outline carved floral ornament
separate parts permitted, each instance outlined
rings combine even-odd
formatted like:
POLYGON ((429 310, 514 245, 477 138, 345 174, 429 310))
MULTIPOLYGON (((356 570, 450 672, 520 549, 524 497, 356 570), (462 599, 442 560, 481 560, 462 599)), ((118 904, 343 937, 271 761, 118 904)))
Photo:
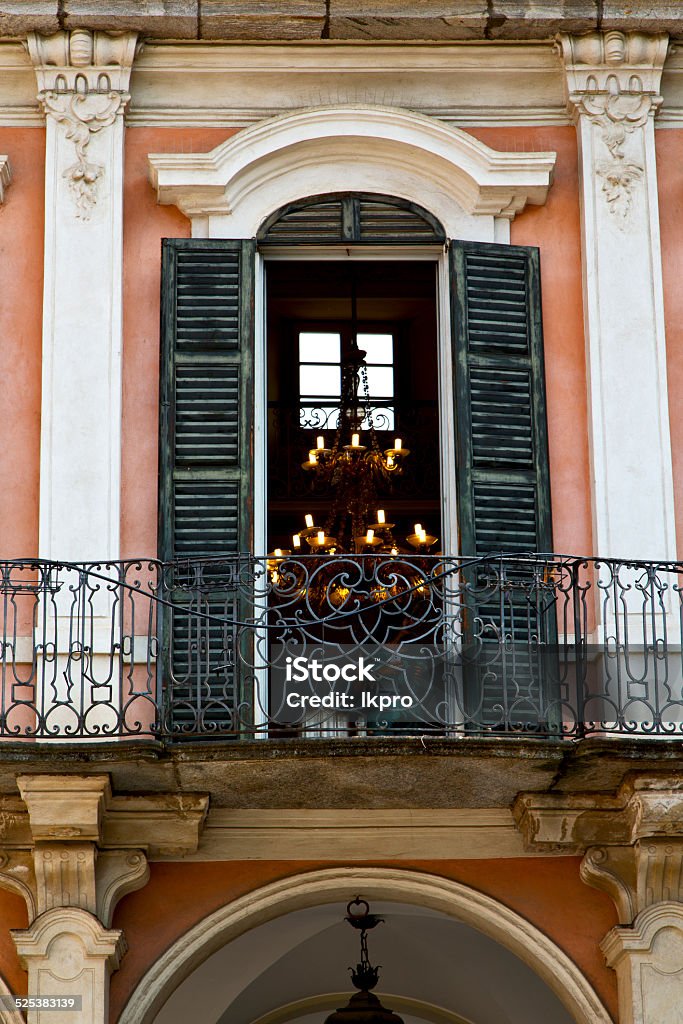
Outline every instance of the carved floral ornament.
POLYGON ((621 227, 625 226, 638 183, 644 179, 645 171, 643 157, 629 159, 625 150, 629 137, 644 127, 663 102, 659 91, 662 69, 668 50, 668 36, 664 34, 626 33, 612 31, 605 33, 592 33, 581 37, 560 36, 560 44, 565 63, 568 104, 576 118, 586 117, 598 130, 598 137, 608 153, 607 158, 596 162, 596 172, 602 181, 601 189, 610 210, 621 227))
POLYGON ((88 158, 87 149, 93 136, 114 123, 118 116, 122 116, 130 99, 128 88, 133 60, 140 47, 136 43, 136 33, 124 33, 119 36, 79 29, 47 36, 31 33, 28 38, 28 49, 36 70, 39 88, 38 99, 47 115, 64 126, 66 138, 74 143, 77 160, 63 171, 75 201, 76 216, 84 221, 90 218, 105 171, 104 167, 88 158))

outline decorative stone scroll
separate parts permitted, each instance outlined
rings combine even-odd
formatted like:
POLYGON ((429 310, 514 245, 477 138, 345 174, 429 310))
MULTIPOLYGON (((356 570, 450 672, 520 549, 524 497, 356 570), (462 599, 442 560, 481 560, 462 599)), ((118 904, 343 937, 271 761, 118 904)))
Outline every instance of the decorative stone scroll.
MULTIPOLYGON (((577 128, 584 274, 584 318, 587 348, 591 453, 592 500, 595 548, 605 557, 621 557, 624 550, 639 559, 667 560, 676 558, 675 517, 668 398, 654 118, 662 102, 660 83, 669 42, 666 34, 612 31, 560 36, 560 51, 564 61, 567 106, 577 128), (637 393, 638 403, 629 401, 637 393)), ((634 592, 624 604, 630 638, 643 635, 634 592)), ((663 594, 669 639, 681 634, 671 597, 663 594)))
POLYGON ((602 190, 610 212, 625 227, 637 183, 642 181, 645 173, 644 161, 637 151, 638 145, 630 146, 628 137, 646 124, 662 102, 659 88, 664 61, 668 50, 668 38, 665 34, 652 35, 612 31, 604 34, 594 33, 584 36, 561 36, 561 42, 567 73, 568 104, 576 119, 584 117, 596 126, 605 154, 596 164, 595 171, 602 181, 602 190))
POLYGON ((106 167, 89 158, 88 149, 92 136, 113 124, 124 111, 130 99, 128 88, 132 64, 137 50, 134 32, 112 37, 106 33, 78 29, 46 37, 33 33, 28 36, 29 51, 36 70, 39 90, 38 99, 47 115, 63 126, 66 139, 73 142, 77 160, 62 170, 74 198, 78 217, 87 221, 96 202, 106 167))
POLYGON ((0 204, 4 203, 5 192, 11 181, 11 171, 9 159, 6 155, 0 155, 0 204))
MULTIPOLYGON (((129 80, 138 42, 134 31, 117 35, 77 28, 47 36, 30 33, 27 45, 36 73, 37 98, 46 116, 45 171, 45 250, 44 273, 39 556, 70 561, 115 560, 120 557, 122 293, 122 260, 124 151, 124 113, 129 100, 129 80), (75 390, 80 394, 82 422, 88 422, 87 432, 74 423, 72 411, 63 396, 75 390)), ((110 609, 111 596, 103 592, 94 606, 94 636, 98 639, 110 609)))

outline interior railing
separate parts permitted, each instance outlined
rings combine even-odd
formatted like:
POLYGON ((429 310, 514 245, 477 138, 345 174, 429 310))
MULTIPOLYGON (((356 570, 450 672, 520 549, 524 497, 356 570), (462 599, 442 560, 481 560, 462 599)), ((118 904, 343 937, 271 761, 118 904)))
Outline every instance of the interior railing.
POLYGON ((526 554, 479 558, 372 554, 270 558, 241 555, 202 561, 165 563, 155 560, 72 564, 29 559, 0 562, 0 738, 25 742, 149 738, 165 740, 301 738, 432 735, 455 739, 473 736, 579 737, 595 734, 666 738, 683 736, 683 665, 681 635, 683 564, 526 554))

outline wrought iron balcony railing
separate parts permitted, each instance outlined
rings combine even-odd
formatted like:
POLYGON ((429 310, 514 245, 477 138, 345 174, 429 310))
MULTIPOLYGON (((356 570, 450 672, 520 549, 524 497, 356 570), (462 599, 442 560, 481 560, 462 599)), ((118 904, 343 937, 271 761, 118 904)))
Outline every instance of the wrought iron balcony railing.
POLYGON ((474 559, 439 556, 308 556, 271 560, 246 555, 193 563, 142 560, 110 563, 64 564, 27 559, 0 563, 1 624, 0 629, 0 738, 24 742, 140 738, 169 739, 436 735, 455 738, 481 734, 574 738, 590 734, 672 737, 683 736, 682 564, 528 555, 474 559))

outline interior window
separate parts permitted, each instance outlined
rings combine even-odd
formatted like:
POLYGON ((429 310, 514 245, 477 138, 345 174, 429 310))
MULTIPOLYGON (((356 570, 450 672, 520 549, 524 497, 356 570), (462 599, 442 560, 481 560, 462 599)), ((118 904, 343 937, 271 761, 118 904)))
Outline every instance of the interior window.
MULTIPOLYGON (((341 393, 341 364, 352 341, 351 335, 340 332, 300 330, 298 334, 300 420, 301 428, 316 427, 323 429, 335 429, 338 403, 341 393)), ((358 347, 366 352, 368 394, 376 411, 378 429, 393 430, 395 426, 394 333, 372 333, 359 331, 356 335, 358 347)), ((361 429, 368 429, 369 425, 364 419, 361 429)))
MULTIPOLYGON (((418 522, 438 537, 441 532, 439 418, 435 264, 425 261, 362 261, 355 265, 334 260, 312 261, 273 260, 267 268, 268 398, 268 550, 292 548, 294 533, 304 528, 306 514, 324 527, 335 495, 323 479, 302 467, 312 449, 334 446, 339 416, 343 364, 353 352, 354 335, 365 357, 372 423, 380 452, 392 448, 398 437, 411 453, 404 461, 401 473, 378 481, 378 504, 402 544, 418 522), (356 316, 351 299, 355 281, 357 300, 356 316)), ((366 444, 367 418, 360 424, 360 444, 366 444)))

